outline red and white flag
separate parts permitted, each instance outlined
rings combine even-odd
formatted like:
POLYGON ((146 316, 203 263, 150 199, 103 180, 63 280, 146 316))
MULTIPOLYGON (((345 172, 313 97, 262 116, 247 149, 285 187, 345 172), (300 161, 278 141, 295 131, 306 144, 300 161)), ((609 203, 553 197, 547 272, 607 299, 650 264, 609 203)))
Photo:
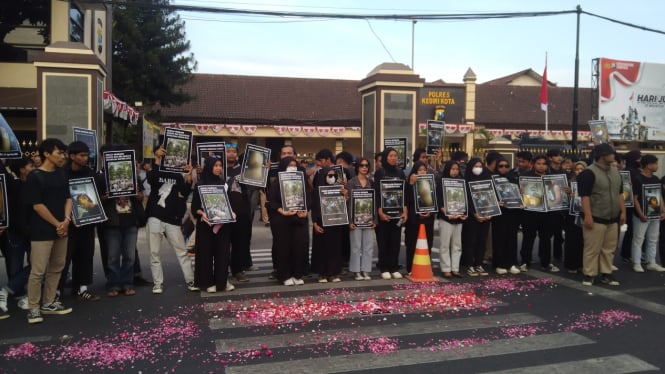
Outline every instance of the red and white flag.
POLYGON ((548 110, 548 90, 547 69, 547 58, 546 60, 544 72, 542 78, 542 83, 540 93, 540 100, 541 110, 546 111, 548 110))

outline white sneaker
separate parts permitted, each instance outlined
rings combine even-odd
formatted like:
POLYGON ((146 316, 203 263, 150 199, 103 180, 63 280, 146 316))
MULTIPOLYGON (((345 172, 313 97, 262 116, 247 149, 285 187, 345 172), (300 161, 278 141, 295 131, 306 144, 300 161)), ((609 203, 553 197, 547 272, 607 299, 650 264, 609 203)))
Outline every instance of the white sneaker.
POLYGON ((301 279, 291 278, 294 279, 294 284, 297 285, 304 285, 304 283, 305 283, 303 279, 301 279))
POLYGON ((381 275, 382 279, 387 280, 391 279, 391 274, 388 272, 382 272, 381 275))
POLYGON ((359 272, 357 272, 354 279, 357 281, 361 281, 365 279, 363 275, 359 272))
POLYGON ((519 270, 520 268, 520 272, 528 272, 529 268, 527 264, 524 264, 520 265, 519 270))
POLYGON ((369 273, 365 272, 362 273, 363 275, 364 280, 372 280, 372 279, 369 273))
POLYGON ((341 279, 338 277, 333 277, 331 280, 332 283, 337 283, 341 282, 341 279))
POLYGON ((295 284, 294 278, 292 277, 288 279, 283 282, 284 285, 287 286, 294 286, 295 284))
POLYGON ((7 301, 9 293, 8 292, 5 288, 0 288, 0 310, 5 311, 5 312, 8 310, 7 305, 7 301))
POLYGON ((560 271, 560 269, 556 266, 552 264, 550 264, 546 267, 545 271, 546 270, 551 273, 556 273, 560 271))
POLYGON ((636 272, 641 273, 645 272, 644 268, 638 263, 637 263, 633 265, 633 271, 636 272))
POLYGON ((155 284, 154 286, 153 284, 152 293, 155 294, 162 294, 163 292, 163 286, 160 284, 155 284))
POLYGON ((500 275, 504 275, 508 273, 508 270, 504 268, 500 267, 497 267, 495 270, 496 274, 500 275))
POLYGON ((521 272, 521 270, 517 267, 514 265, 508 270, 511 274, 515 275, 516 274, 520 274, 521 272))
POLYGON ((215 285, 208 287, 206 290, 206 292, 211 293, 215 293, 217 292, 216 285, 215 285))
POLYGON ((17 302, 18 307, 23 310, 29 310, 28 297, 26 296, 22 296, 24 297, 20 297, 17 302))
POLYGON ((663 267, 659 264, 654 262, 655 263, 650 263, 646 265, 646 270, 658 272, 665 272, 665 267, 663 267))
POLYGON ((226 288, 225 286, 225 291, 229 292, 234 290, 235 288, 235 286, 228 281, 227 280, 226 288))
POLYGON ((319 277, 318 282, 319 283, 327 283, 328 281, 326 277, 319 277))
POLYGON ((617 271, 619 270, 618 267, 617 267, 614 265, 611 266, 612 271, 617 271))
POLYGON ((403 277, 401 273, 397 272, 394 272, 390 275, 392 275, 392 278, 397 279, 402 279, 403 277))

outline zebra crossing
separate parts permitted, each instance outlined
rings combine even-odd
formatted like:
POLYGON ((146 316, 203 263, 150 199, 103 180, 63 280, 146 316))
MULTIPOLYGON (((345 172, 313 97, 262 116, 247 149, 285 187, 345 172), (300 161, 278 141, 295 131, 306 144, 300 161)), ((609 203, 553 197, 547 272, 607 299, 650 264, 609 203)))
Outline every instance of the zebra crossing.
MULTIPOLYGON (((226 373, 272 373, 282 370, 291 373, 333 373, 366 370, 390 369, 404 371, 404 367, 422 367, 424 372, 443 372, 446 365, 473 360, 484 361, 478 368, 469 365, 468 372, 505 373, 597 372, 627 373, 659 370, 659 368, 633 355, 625 353, 609 355, 600 349, 601 339, 573 329, 553 328, 554 322, 536 313, 509 311, 510 303, 501 296, 484 298, 471 305, 456 299, 449 305, 420 304, 416 307, 408 307, 404 300, 411 300, 415 297, 469 292, 475 285, 470 282, 455 283, 443 281, 429 289, 425 286, 414 286, 404 279, 388 281, 378 279, 376 272, 372 281, 354 281, 347 277, 338 285, 318 284, 313 277, 303 286, 284 287, 267 278, 272 269, 270 249, 252 249, 252 258, 260 270, 247 273, 252 282, 244 283, 231 293, 215 294, 202 293, 204 309, 210 316, 208 327, 215 337, 214 348, 217 354, 227 358, 226 373), (511 364, 490 371, 485 360, 492 358, 508 358, 511 364), (315 310, 309 316, 305 313, 281 318, 282 309, 293 311, 299 308, 315 310), (557 356, 557 352, 576 352, 572 355, 557 356), (363 309, 371 302, 375 308, 363 309)), ((528 278, 530 282, 539 282, 545 277, 528 278)))

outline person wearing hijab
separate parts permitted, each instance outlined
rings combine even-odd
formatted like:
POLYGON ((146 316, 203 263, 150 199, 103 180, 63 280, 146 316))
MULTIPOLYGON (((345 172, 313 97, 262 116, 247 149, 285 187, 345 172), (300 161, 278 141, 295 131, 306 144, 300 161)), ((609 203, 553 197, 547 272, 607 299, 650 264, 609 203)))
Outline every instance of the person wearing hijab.
MULTIPOLYGON (((508 209, 504 205, 500 195, 498 196, 500 208, 502 213, 501 215, 493 217, 491 227, 492 243, 493 251, 492 264, 497 274, 501 275, 509 273, 514 274, 522 273, 518 267, 517 254, 517 244, 518 240, 517 236, 519 227, 519 219, 523 210, 519 208, 508 209)), ((517 185, 518 182, 516 174, 510 172, 510 166, 507 160, 501 156, 496 162, 495 175, 508 179, 508 182, 517 185)))
MULTIPOLYGON (((444 278, 457 277, 461 277, 461 273, 459 272, 460 260, 462 252, 462 224, 467 219, 467 215, 452 215, 448 213, 443 205, 443 182, 439 181, 436 188, 437 192, 437 197, 440 207, 438 212, 440 240, 440 248, 439 252, 441 273, 444 278)), ((442 178, 458 179, 463 180, 460 172, 459 163, 452 160, 445 163, 441 175, 442 178)))
POLYGON ((411 274, 411 269, 418 237, 420 224, 424 224, 427 237, 428 250, 431 256, 431 250, 433 243, 433 231, 435 214, 429 213, 422 214, 416 212, 416 199, 414 191, 416 187, 416 175, 428 174, 428 165, 422 161, 416 161, 410 171, 405 188, 405 200, 408 211, 408 219, 405 225, 405 240, 407 268, 407 272, 411 274))
POLYGON ((474 156, 467 164, 465 172, 465 178, 466 182, 469 217, 464 223, 463 230, 463 250, 465 253, 463 256, 469 266, 467 270, 468 275, 473 276, 487 276, 488 272, 482 266, 483 262, 487 237, 489 230, 491 217, 480 216, 476 211, 471 198, 471 192, 468 182, 487 180, 491 180, 491 175, 488 169, 484 167, 482 159, 474 156))
POLYGON ((231 225, 225 224, 211 224, 202 204, 198 186, 207 185, 214 185, 223 186, 225 183, 223 179, 223 166, 221 158, 208 157, 192 197, 191 212, 197 220, 196 227, 196 257, 194 273, 194 285, 212 294, 218 290, 232 291, 235 287, 228 281, 228 272, 230 253, 230 235, 231 225))
MULTIPOLYGON (((268 189, 269 195, 268 211, 271 230, 273 237, 273 258, 275 269, 275 278, 286 286, 300 285, 304 284, 303 276, 305 271, 305 263, 303 259, 308 250, 308 219, 307 210, 298 211, 284 208, 282 204, 282 188, 277 177, 268 189)), ((277 172, 298 171, 296 158, 288 156, 280 160, 277 172)), ((306 201, 309 205, 310 199, 305 197, 306 201)))

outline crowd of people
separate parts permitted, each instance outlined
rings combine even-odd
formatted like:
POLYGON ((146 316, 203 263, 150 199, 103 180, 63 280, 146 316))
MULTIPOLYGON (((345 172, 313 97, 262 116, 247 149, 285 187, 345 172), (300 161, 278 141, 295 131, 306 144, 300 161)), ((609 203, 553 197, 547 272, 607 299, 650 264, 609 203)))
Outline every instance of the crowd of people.
MULTIPOLYGON (((330 149, 321 149, 314 157, 315 165, 299 162, 294 146, 283 145, 276 168, 271 168, 265 189, 241 183, 241 160, 236 144, 226 144, 226 169, 221 159, 210 156, 201 167, 188 162, 179 173, 161 171, 159 166, 167 152, 162 146, 154 151, 154 159, 137 164, 136 196, 109 197, 104 170, 94 171, 88 167, 89 148, 79 140, 67 145, 56 139, 46 139, 39 144, 38 157, 9 160, 0 169, 7 181, 10 226, 2 231, 2 249, 9 281, 0 288, 0 320, 9 317, 9 300, 17 300, 18 308, 26 310, 28 323, 41 323, 44 315, 64 315, 73 311, 61 301, 68 286, 80 301, 99 301, 101 297, 91 291, 96 234, 104 271, 106 297, 134 296, 136 286, 151 284, 153 295, 166 291, 160 253, 163 237, 175 253, 187 288, 191 291, 226 292, 251 279, 244 272, 255 270, 250 251, 255 207, 261 206, 261 219, 272 232, 272 279, 287 287, 301 285, 315 273, 317 283, 340 283, 349 272, 356 281, 371 280, 373 268, 381 279, 399 279, 411 271, 420 226, 424 226, 430 255, 435 235, 440 235, 439 270, 443 278, 526 273, 533 265, 534 240, 538 237, 538 258, 543 271, 556 273, 562 265, 569 273, 581 273, 582 283, 589 286, 597 281, 614 287, 620 284, 613 276, 615 250, 638 272, 665 270, 657 261, 657 249, 665 259, 665 229, 660 229, 665 215, 662 191, 665 179, 657 179, 658 158, 635 151, 620 155, 608 144, 597 145, 586 160, 565 158, 558 148, 536 156, 526 151, 516 152, 514 166, 501 154, 492 150, 482 157, 470 157, 460 150, 444 161, 418 147, 409 170, 398 168, 398 152, 388 147, 371 160, 344 152, 334 155, 330 149), (553 200, 567 195, 579 214, 570 214, 568 210, 540 211, 503 203, 506 194, 496 192, 500 214, 485 215, 473 202, 469 184, 501 178, 519 189, 520 177, 538 178, 549 175, 565 175, 569 186, 548 187, 553 200), (72 224, 72 209, 79 205, 69 193, 70 179, 93 178, 106 218, 103 222, 87 225, 72 224), (203 206, 197 186, 224 186, 234 222, 212 223, 203 206), (283 206, 279 172, 301 172, 305 179, 304 202, 297 211, 283 206), (323 189, 337 188, 347 202, 348 224, 327 225, 320 195, 323 189), (137 242, 138 231, 145 226, 152 282, 146 281, 142 274, 137 242), (432 174, 436 192, 420 198, 416 180, 432 174), (444 195, 444 180, 464 186, 466 201, 444 195), (390 190, 398 205, 382 204, 384 185, 403 186, 400 190, 390 190), (355 218, 352 196, 372 196, 355 218), (416 209, 419 204, 435 205, 436 210, 423 212, 416 209), (399 264, 403 234, 406 264, 399 264), (629 184, 621 178, 620 169, 630 172, 629 184), (435 158, 440 167, 434 169, 429 162, 435 158), (190 252, 197 256, 192 270, 190 252), (522 246, 518 248, 518 233, 522 233, 522 246), (376 249, 379 262, 371 263, 376 249), (191 230, 182 230, 189 222, 191 230), (623 242, 617 244, 623 230, 623 242)), ((98 153, 128 149, 120 145, 103 145, 98 153)))

